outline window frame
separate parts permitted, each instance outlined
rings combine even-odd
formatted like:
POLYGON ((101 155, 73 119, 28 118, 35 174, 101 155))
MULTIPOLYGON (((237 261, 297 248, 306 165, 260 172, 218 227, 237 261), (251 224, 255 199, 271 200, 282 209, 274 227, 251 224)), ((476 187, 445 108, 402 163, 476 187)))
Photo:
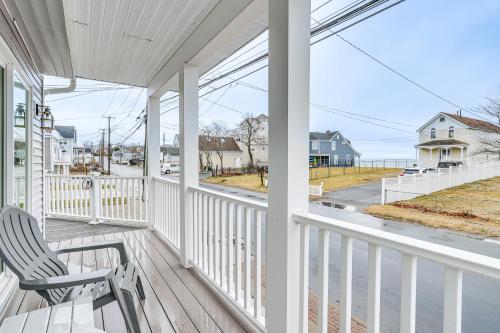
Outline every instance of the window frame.
POLYGON ((430 139, 435 139, 436 137, 436 128, 432 127, 434 128, 431 128, 430 133, 430 139))

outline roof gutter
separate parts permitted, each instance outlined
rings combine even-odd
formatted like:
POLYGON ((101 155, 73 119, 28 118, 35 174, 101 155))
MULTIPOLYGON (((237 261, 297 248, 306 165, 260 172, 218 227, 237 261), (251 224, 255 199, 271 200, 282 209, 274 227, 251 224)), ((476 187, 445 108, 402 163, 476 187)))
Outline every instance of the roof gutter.
POLYGON ((69 93, 73 92, 76 88, 76 79, 74 78, 72 79, 70 79, 70 81, 69 86, 65 87, 48 89, 44 89, 44 95, 59 94, 65 93, 69 93))

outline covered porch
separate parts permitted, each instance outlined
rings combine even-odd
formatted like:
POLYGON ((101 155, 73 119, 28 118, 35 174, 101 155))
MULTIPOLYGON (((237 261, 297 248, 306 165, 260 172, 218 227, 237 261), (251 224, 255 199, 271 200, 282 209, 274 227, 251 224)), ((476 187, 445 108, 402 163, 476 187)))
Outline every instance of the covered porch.
POLYGON ((467 162, 468 148, 469 144, 455 139, 450 139, 446 140, 433 140, 416 145, 415 147, 417 151, 419 165, 422 167, 436 168, 439 162, 450 161, 460 161, 465 165, 467 162))
MULTIPOLYGON (((382 249, 396 253, 401 269, 395 273, 400 284, 400 304, 393 314, 398 317, 401 332, 415 333, 417 292, 417 261, 430 260, 442 266, 444 279, 437 289, 443 292, 443 332, 460 332, 462 313, 462 279, 464 271, 500 280, 500 260, 358 225, 355 221, 343 221, 308 213, 308 190, 311 3, 303 0, 246 0, 186 1, 174 8, 167 2, 141 2, 120 6, 101 1, 30 2, 6 1, 38 69, 44 74, 74 79, 80 77, 143 87, 147 90, 146 177, 105 177, 90 180, 77 176, 43 177, 43 196, 38 199, 45 215, 77 218, 98 223, 102 220, 129 227, 143 227, 139 230, 109 230, 101 235, 68 234, 68 239, 56 241, 52 246, 83 243, 98 239, 122 239, 145 284, 146 300, 136 304, 143 332, 155 331, 290 332, 365 331, 380 332, 382 249), (269 86, 269 193, 267 202, 255 201, 200 187, 198 161, 199 109, 200 89, 210 84, 210 80, 200 85, 200 77, 267 28, 269 32, 267 70, 269 86), (178 180, 168 180, 160 176, 160 117, 166 92, 178 92, 179 115, 180 176, 178 180), (363 244, 366 262, 359 265, 367 269, 367 286, 365 296, 366 320, 361 321, 353 317, 353 246, 354 242, 363 244), (331 270, 334 247, 340 267, 338 273, 331 270), (338 305, 331 301, 331 291, 335 287, 340 295, 338 305), (338 279, 338 283, 330 285, 331 277, 338 279)), ((93 253, 76 253, 65 258, 75 271, 86 271, 115 264, 116 258, 111 251, 98 250, 93 253)), ((358 3, 322 30, 327 32, 334 24, 347 26, 354 13, 367 19, 378 10, 391 7, 396 1, 358 3)), ((44 306, 40 298, 31 293, 16 289, 3 316, 44 306)), ((107 332, 125 332, 114 305, 110 304, 95 314, 96 323, 107 332)), ((51 238, 48 221, 42 226, 46 237, 51 238)))

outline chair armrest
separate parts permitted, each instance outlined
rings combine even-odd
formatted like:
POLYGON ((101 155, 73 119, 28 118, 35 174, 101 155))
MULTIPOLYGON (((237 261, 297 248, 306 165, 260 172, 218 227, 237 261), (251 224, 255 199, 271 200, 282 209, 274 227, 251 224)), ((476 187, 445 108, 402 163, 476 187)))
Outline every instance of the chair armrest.
POLYGON ((78 274, 72 274, 61 276, 51 277, 42 279, 26 280, 20 280, 19 287, 24 290, 42 290, 51 289, 64 288, 99 282, 109 280, 113 275, 113 269, 104 269, 96 271, 78 274))
POLYGON ((121 240, 113 240, 109 241, 105 241, 79 245, 73 247, 60 249, 56 251, 57 255, 70 252, 76 252, 92 250, 108 248, 114 248, 119 251, 120 259, 121 264, 125 264, 129 262, 128 258, 123 241, 121 240))

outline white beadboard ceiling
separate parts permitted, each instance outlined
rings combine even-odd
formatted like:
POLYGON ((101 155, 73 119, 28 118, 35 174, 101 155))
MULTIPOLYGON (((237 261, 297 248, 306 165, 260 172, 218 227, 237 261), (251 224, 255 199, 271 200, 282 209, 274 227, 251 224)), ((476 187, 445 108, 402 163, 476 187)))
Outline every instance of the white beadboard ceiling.
POLYGON ((266 18, 267 0, 4 0, 27 44, 34 61, 41 72, 45 74, 66 77, 77 77, 144 87, 152 86, 158 90, 179 68, 179 64, 195 58, 203 73, 234 52, 265 29, 267 25, 266 18), (232 23, 239 31, 226 32, 224 43, 218 42, 209 47, 213 39, 232 23), (251 21, 240 19, 247 9, 251 14, 251 21), (237 19, 243 23, 237 25, 233 24, 237 19), (204 56, 200 61, 200 51, 204 56))

